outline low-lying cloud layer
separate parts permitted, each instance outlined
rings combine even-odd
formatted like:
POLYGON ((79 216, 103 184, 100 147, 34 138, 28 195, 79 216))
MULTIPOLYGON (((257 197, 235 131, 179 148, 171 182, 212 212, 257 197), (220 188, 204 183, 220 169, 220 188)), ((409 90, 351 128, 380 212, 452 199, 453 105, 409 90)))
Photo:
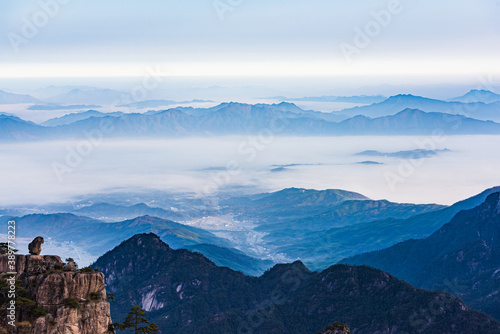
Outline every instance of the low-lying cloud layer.
POLYGON ((23 144, 1 144, 0 149, 0 203, 4 206, 36 203, 67 202, 76 196, 121 190, 131 192, 135 189, 151 189, 169 192, 191 192, 201 196, 236 187, 246 188, 250 191, 274 191, 289 187, 322 189, 333 188, 359 192, 371 198, 402 202, 451 204, 500 183, 498 147, 500 147, 500 136, 405 137, 359 136, 355 137, 224 137, 157 140, 106 140, 98 145, 91 145, 82 141, 58 141, 23 144), (381 152, 393 152, 420 149, 445 149, 451 149, 425 159, 405 159, 390 157, 361 157, 354 154, 367 150, 377 150, 381 152), (373 160, 384 164, 358 164, 366 160, 373 160))

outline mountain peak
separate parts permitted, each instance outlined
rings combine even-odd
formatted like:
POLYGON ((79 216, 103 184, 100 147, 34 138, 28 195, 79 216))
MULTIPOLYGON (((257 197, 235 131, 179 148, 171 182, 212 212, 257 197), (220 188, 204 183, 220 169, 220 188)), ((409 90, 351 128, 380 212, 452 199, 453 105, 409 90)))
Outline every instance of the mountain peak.
POLYGON ((414 103, 414 105, 418 103, 420 103, 418 105, 425 103, 436 102, 438 103, 442 101, 416 95, 408 94, 399 94, 390 97, 382 102, 378 103, 382 105, 393 103, 414 103))
POLYGON ((298 188, 291 187, 293 188, 287 188, 270 194, 262 199, 264 201, 269 201, 271 197, 273 201, 286 201, 292 204, 299 205, 307 205, 330 204, 339 203, 348 200, 366 200, 368 198, 361 194, 344 190, 336 189, 317 190, 298 188))
POLYGON ((405 109, 401 111, 394 115, 394 116, 409 115, 420 115, 427 114, 426 112, 419 109, 409 108, 405 108, 405 109))
MULTIPOLYGON (((135 243, 139 246, 141 245, 144 247, 148 246, 149 247, 155 245, 162 248, 169 249, 170 249, 169 245, 168 245, 161 240, 159 236, 152 232, 148 233, 136 234, 127 241, 125 242, 135 243)), ((148 217, 150 216, 145 216, 148 217)))
POLYGON ((146 254, 150 257, 154 258, 160 254, 169 254, 172 250, 169 245, 163 242, 158 235, 151 232, 149 233, 145 233, 137 234, 122 242, 112 250, 103 255, 101 258, 107 258, 111 253, 126 254, 132 257, 136 254, 142 256, 146 254))
POLYGON ((423 97, 410 94, 398 94, 393 96, 392 96, 387 99, 390 100, 400 100, 405 99, 403 100, 414 99, 424 99, 423 97))
POLYGON ((283 275, 283 273, 290 271, 298 272, 307 274, 312 272, 304 265, 303 261, 297 260, 292 263, 287 263, 277 264, 275 265, 264 273, 264 277, 275 277, 283 275))
POLYGON ((396 98, 400 97, 398 98, 407 97, 417 97, 417 96, 410 94, 399 94, 389 97, 392 98, 396 98))
POLYGON ((274 106, 282 108, 286 108, 288 110, 298 110, 303 111, 302 109, 295 104, 290 102, 282 101, 284 102, 282 102, 278 104, 274 104, 271 106, 274 106))
POLYGON ((478 102, 489 103, 500 102, 500 95, 493 92, 489 90, 481 89, 472 89, 467 93, 461 96, 450 99, 450 101, 469 103, 478 102))
POLYGON ((470 93, 477 93, 475 92, 484 93, 489 93, 494 94, 494 93, 488 90, 480 89, 473 89, 468 92, 470 93))

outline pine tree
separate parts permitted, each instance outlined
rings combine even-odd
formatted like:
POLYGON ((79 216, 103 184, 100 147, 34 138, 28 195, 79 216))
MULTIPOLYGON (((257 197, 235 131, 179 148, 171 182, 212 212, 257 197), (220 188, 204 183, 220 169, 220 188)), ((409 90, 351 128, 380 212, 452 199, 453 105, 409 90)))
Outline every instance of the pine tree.
POLYGON ((76 269, 78 269, 78 265, 74 259, 70 257, 71 258, 66 258, 66 260, 65 260, 67 264, 72 263, 74 264, 76 269))
POLYGON ((123 324, 118 323, 114 323, 115 328, 119 329, 120 331, 124 331, 131 328, 133 333, 141 333, 152 334, 160 332, 157 324, 151 323, 145 318, 146 314, 145 310, 144 310, 137 306, 132 307, 123 324), (146 326, 140 328, 141 324, 149 324, 146 326))
POLYGON ((9 243, 5 242, 1 242, 0 245, 0 254, 8 254, 9 250, 10 250, 14 253, 15 253, 19 250, 12 248, 9 249, 9 243))

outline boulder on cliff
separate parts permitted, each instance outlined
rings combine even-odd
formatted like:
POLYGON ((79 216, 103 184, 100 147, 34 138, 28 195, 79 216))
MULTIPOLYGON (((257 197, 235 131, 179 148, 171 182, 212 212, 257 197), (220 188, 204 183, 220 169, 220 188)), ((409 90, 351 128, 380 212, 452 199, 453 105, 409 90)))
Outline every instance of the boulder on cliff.
POLYGON ((41 251, 41 246, 44 242, 44 238, 40 236, 38 236, 28 245, 29 253, 32 255, 40 255, 41 251))

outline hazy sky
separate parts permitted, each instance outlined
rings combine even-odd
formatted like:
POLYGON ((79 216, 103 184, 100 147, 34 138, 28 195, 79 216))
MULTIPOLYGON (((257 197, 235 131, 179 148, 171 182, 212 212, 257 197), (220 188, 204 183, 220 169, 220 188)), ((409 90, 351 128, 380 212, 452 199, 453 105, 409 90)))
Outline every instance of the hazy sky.
POLYGON ((159 65, 170 76, 313 76, 317 75, 336 76, 433 76, 454 77, 500 73, 500 68, 497 61, 500 57, 500 0, 458 0, 454 1, 434 0, 356 0, 264 0, 151 0, 141 1, 105 0, 0 1, 0 30, 4 34, 0 41, 0 78, 25 77, 143 76, 145 64, 159 65))

